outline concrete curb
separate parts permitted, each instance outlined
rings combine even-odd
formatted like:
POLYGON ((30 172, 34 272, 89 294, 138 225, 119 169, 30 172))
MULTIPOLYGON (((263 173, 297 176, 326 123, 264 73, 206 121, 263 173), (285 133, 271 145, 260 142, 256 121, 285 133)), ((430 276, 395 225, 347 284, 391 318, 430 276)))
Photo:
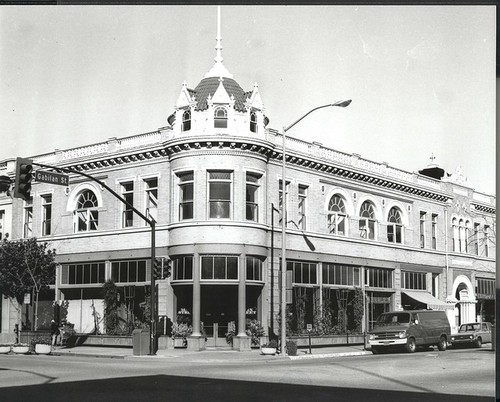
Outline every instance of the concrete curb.
POLYGON ((351 352, 329 353, 312 355, 296 356, 289 356, 287 357, 291 360, 312 359, 326 358, 341 357, 352 356, 371 355, 372 353, 368 351, 361 351, 357 352, 351 352))

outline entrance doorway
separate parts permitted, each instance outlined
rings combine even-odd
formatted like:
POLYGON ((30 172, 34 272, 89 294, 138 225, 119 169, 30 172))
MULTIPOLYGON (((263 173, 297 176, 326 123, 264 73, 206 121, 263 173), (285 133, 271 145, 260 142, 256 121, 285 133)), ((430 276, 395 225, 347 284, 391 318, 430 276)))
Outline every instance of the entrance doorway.
POLYGON ((226 341, 226 334, 228 330, 229 323, 233 322, 237 323, 238 297, 238 287, 233 285, 201 285, 201 317, 207 338, 206 347, 228 348, 232 347, 226 341))

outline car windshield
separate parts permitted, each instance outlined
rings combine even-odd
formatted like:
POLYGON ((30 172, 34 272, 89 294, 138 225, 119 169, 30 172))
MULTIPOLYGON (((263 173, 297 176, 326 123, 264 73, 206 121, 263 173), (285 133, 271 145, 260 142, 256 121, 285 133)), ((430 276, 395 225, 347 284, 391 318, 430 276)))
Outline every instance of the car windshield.
POLYGON ((377 320, 377 325, 383 325, 402 324, 406 324, 410 322, 410 314, 408 313, 392 313, 388 314, 381 314, 377 320))
POLYGON ((476 323, 478 324, 464 324, 460 326, 459 332, 463 332, 478 331, 480 328, 480 324, 476 323))

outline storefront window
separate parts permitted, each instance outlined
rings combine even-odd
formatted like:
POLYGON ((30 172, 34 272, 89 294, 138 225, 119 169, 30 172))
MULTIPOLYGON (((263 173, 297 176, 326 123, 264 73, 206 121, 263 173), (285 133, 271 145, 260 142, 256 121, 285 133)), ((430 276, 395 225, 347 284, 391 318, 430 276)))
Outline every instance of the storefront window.
POLYGON ((238 257, 234 256, 221 256, 218 255, 214 256, 201 256, 201 279, 206 280, 238 280, 238 257))

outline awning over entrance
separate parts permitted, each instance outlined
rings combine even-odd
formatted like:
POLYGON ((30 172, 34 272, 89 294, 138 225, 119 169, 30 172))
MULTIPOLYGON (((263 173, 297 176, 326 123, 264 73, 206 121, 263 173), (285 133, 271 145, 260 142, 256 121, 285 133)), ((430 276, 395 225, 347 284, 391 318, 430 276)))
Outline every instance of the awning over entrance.
POLYGON ((442 301, 436 298, 429 293, 424 291, 417 291, 405 290, 401 292, 421 303, 426 304, 428 308, 435 310, 441 310, 454 309, 454 304, 449 304, 442 301))

